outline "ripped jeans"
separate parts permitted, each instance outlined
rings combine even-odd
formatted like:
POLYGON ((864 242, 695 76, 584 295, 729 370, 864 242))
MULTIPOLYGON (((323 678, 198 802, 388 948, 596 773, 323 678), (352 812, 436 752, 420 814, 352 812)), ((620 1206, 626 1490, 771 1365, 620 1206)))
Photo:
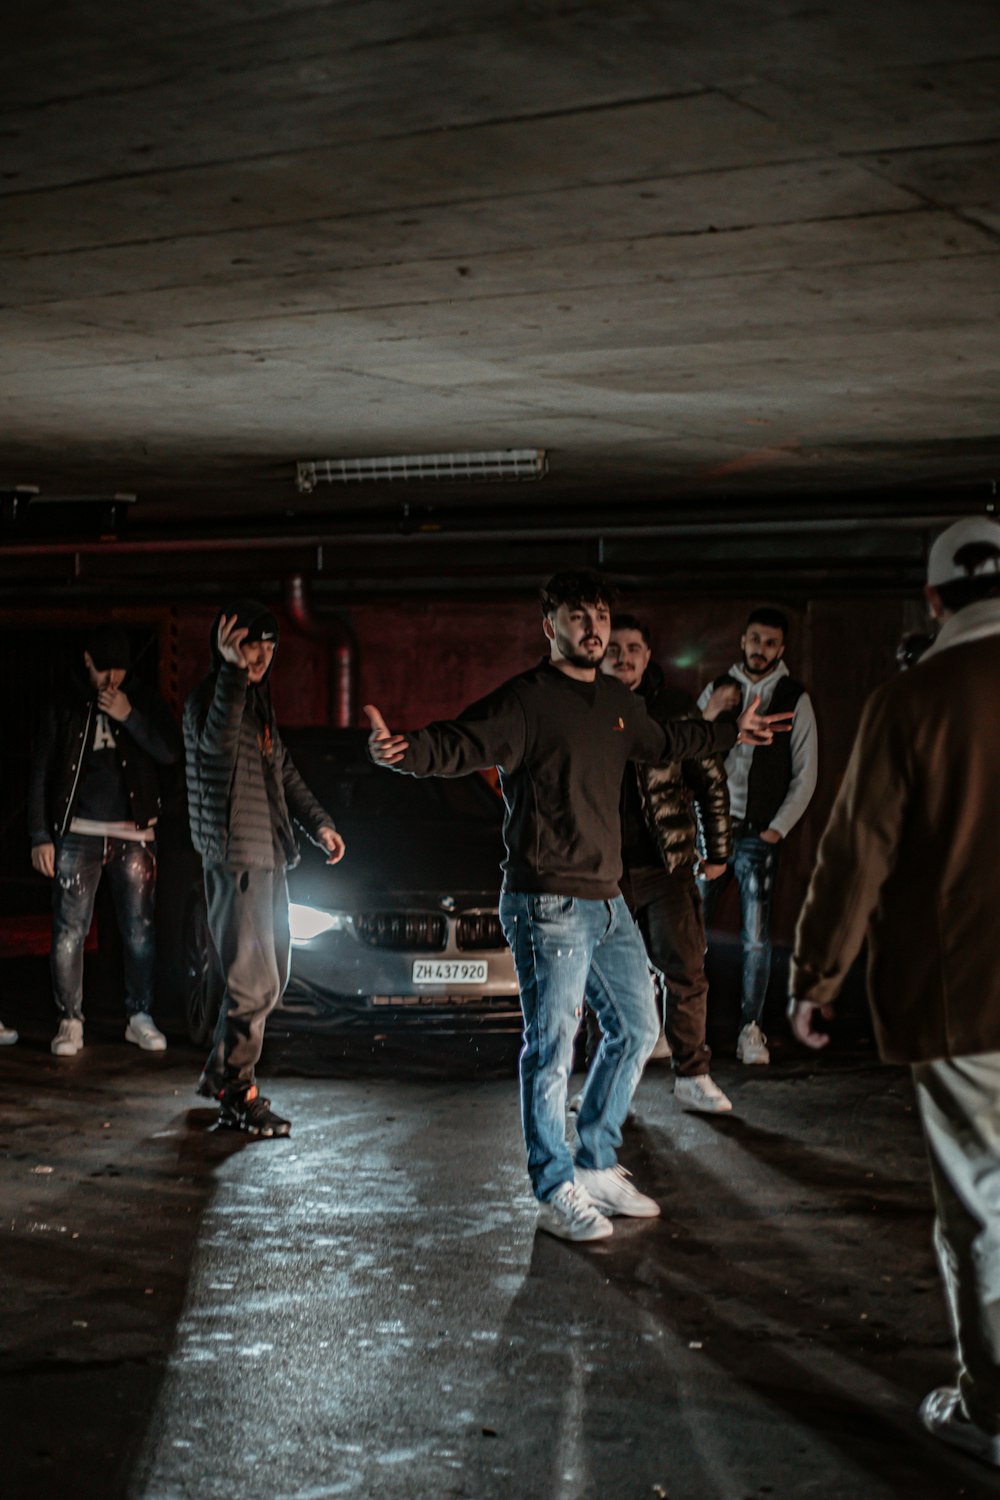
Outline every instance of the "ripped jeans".
POLYGON ((623 1124, 645 1063, 655 1043, 659 1030, 644 942, 622 896, 603 901, 548 894, 526 894, 503 891, 498 912, 514 958, 524 1021, 524 1041, 519 1064, 522 1121, 530 1176, 536 1197, 543 1201, 574 1176, 574 1163, 566 1140, 566 1105, 574 1042, 585 998, 599 1020, 602 1038, 584 1084, 577 1120, 578 1148, 576 1162, 582 1169, 614 1167, 623 1124))
POLYGON ((739 889, 741 912, 742 974, 742 1024, 759 1023, 763 1012, 771 969, 771 914, 774 886, 779 860, 780 844, 770 844, 753 834, 735 837, 732 856, 724 873, 712 881, 699 880, 703 901, 705 925, 709 928, 719 898, 734 876, 739 889))
POLYGON ((103 871, 107 870, 124 951, 126 1015, 153 1012, 155 971, 154 905, 156 872, 155 843, 68 833, 57 843, 53 897, 53 919, 50 963, 55 1003, 62 1019, 82 1020, 82 998, 84 947, 91 923, 96 894, 103 871))

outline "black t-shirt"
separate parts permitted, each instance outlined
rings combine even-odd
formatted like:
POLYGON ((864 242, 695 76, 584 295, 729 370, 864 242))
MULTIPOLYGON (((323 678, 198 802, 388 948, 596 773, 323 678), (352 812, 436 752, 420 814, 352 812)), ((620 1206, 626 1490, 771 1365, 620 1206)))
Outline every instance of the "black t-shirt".
POLYGON ((118 750, 109 717, 95 710, 87 745, 83 757, 78 795, 74 808, 75 816, 88 820, 115 823, 132 821, 128 791, 119 760, 118 750))

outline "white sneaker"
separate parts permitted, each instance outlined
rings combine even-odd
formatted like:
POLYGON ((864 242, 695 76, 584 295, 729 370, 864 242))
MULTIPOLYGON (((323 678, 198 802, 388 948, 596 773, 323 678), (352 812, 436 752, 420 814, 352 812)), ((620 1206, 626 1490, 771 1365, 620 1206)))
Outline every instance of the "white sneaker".
POLYGON ((559 1238, 576 1241, 589 1241, 607 1238, 612 1232, 612 1226, 592 1201, 584 1188, 577 1182, 564 1182, 550 1198, 539 1206, 538 1227, 559 1238))
POLYGON ((603 1169, 587 1169, 575 1168, 576 1183, 585 1188, 592 1202, 603 1214, 645 1218, 660 1216, 660 1207, 654 1200, 638 1191, 629 1181, 630 1173, 620 1165, 603 1169))
POLYGON ((749 1023, 742 1028, 737 1039, 736 1056, 740 1062, 750 1065, 767 1065, 770 1061, 770 1054, 766 1044, 767 1039, 757 1023, 749 1023))
POLYGON ((672 1058, 672 1049, 662 1026, 661 1027, 657 1039, 647 1061, 652 1062, 666 1061, 672 1058))
POLYGON ((0 1046, 7 1045, 12 1045, 16 1043, 18 1039, 18 1034, 15 1030, 8 1028, 0 1020, 0 1046))
POLYGON ((51 1043, 51 1052, 58 1056, 75 1056, 83 1047, 83 1024, 82 1020, 64 1019, 60 1023, 58 1031, 51 1043))
POLYGON ((126 1040, 135 1044, 143 1050, 158 1052, 166 1051, 167 1043, 166 1038, 159 1030, 148 1013, 140 1012, 133 1014, 130 1018, 124 1034, 126 1040))
POLYGON ((710 1113, 724 1113, 732 1110, 732 1102, 708 1074, 687 1077, 679 1076, 674 1080, 674 1096, 684 1108, 710 1113))
POLYGON ((941 1387, 929 1393, 919 1407, 920 1416, 926 1429, 940 1439, 994 1466, 1000 1466, 1000 1435, 990 1433, 981 1428, 965 1415, 959 1390, 954 1387, 941 1387))

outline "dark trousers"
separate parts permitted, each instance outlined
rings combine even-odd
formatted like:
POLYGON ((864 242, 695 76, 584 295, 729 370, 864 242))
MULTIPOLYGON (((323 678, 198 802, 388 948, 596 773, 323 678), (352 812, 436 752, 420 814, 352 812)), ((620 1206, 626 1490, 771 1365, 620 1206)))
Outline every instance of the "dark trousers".
POLYGON ((226 982, 211 1052, 203 1071, 203 1085, 215 1092, 242 1092, 253 1084, 255 1067, 261 1053, 266 1019, 282 994, 288 979, 290 948, 287 888, 284 871, 250 870, 207 864, 204 871, 210 932, 226 982))
POLYGON ((126 1014, 152 1013, 155 976, 155 943, 154 910, 156 873, 155 845, 151 842, 69 833, 57 842, 53 899, 53 920, 50 965, 55 1003, 62 1019, 82 1020, 82 998, 84 947, 91 924, 97 890, 103 871, 107 871, 123 945, 126 1014))
POLYGON ((705 970, 705 935, 701 901, 693 871, 685 868, 670 873, 664 868, 638 868, 627 872, 621 887, 642 934, 651 965, 663 975, 666 993, 664 1025, 673 1053, 675 1071, 683 1077, 708 1073, 712 1054, 706 1040, 708 986, 705 970))

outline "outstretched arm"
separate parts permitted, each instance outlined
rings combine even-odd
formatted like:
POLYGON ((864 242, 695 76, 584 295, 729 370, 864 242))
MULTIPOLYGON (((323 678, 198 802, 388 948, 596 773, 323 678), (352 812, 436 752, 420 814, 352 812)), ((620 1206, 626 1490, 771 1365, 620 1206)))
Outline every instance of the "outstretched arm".
POLYGON ((375 763, 412 775, 456 777, 496 766, 508 771, 519 765, 524 753, 526 733, 524 712, 517 694, 506 688, 501 688, 463 711, 455 720, 432 723, 425 728, 402 735, 391 731, 377 707, 367 704, 365 710, 370 720, 369 753, 375 763))

